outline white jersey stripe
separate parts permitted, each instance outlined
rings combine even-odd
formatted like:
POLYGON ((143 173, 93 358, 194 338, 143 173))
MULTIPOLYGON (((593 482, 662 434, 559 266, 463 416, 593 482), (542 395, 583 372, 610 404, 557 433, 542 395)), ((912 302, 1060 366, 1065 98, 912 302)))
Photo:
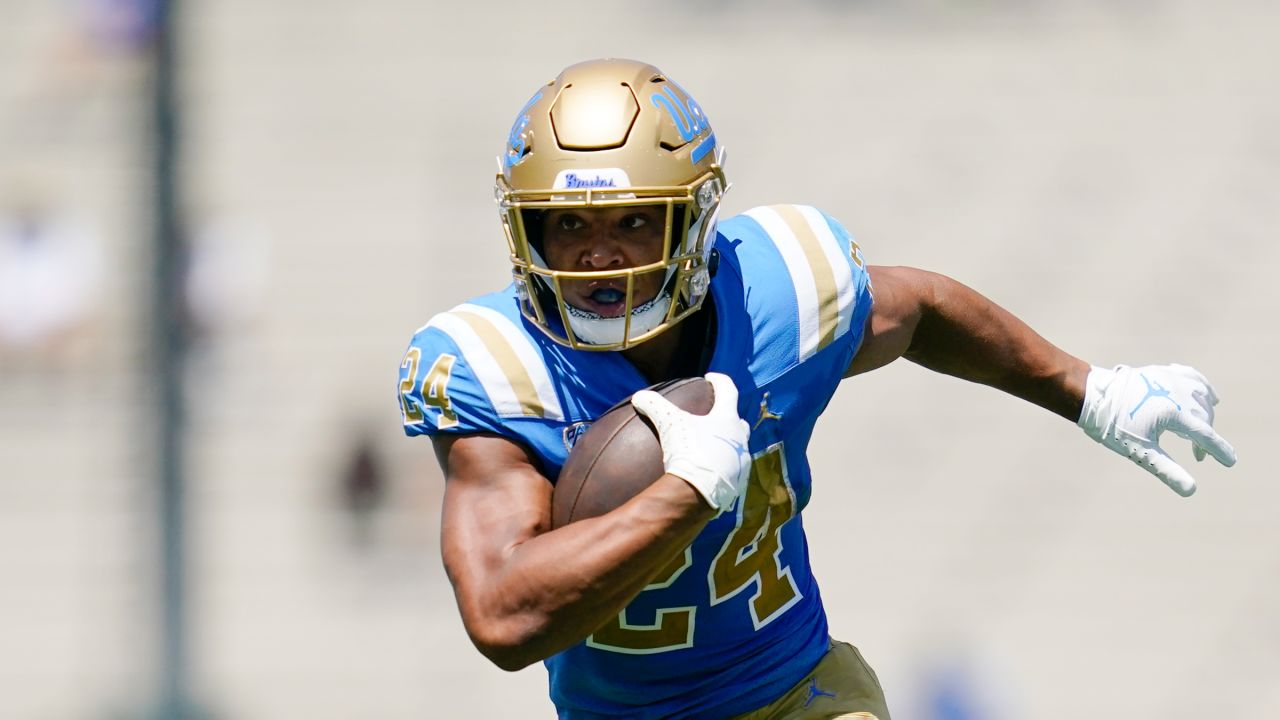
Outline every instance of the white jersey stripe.
POLYGON ((498 312, 489 308, 472 304, 464 304, 455 308, 454 312, 470 313, 483 318, 499 331, 518 359, 532 385, 532 389, 542 410, 542 416, 554 420, 561 421, 565 419, 564 413, 547 368, 532 342, 510 319, 498 312))
POLYGON ((848 268, 848 262, 845 258, 845 252, 848 248, 841 247, 841 243, 835 236, 822 213, 812 206, 796 206, 819 241, 822 250, 825 255, 834 275, 838 300, 838 320, 835 337, 839 337, 847 333, 853 316, 854 289, 852 272, 848 268))
POLYGON ((497 358, 489 350, 476 330, 461 317, 450 312, 437 315, 426 326, 434 327, 446 333, 458 347, 470 368, 479 380, 495 411, 500 417, 523 416, 525 412, 516 391, 497 358))
POLYGON ((818 300, 819 332, 816 350, 822 349, 836 338, 839 314, 837 284, 834 271, 822 249, 820 241, 800 211, 799 206, 791 205, 778 205, 771 207, 785 222, 802 250, 813 277, 818 300))
POLYGON ((524 336, 501 314, 478 305, 463 304, 433 318, 426 326, 438 328, 452 338, 480 383, 498 417, 542 417, 557 420, 565 419, 562 407, 552 385, 549 374, 537 355, 530 341, 524 336))
POLYGON ((804 361, 817 351, 820 337, 820 301, 813 271, 797 238, 782 217, 773 208, 759 207, 744 212, 764 229, 783 258, 795 292, 797 301, 799 329, 798 348, 800 361, 804 361))

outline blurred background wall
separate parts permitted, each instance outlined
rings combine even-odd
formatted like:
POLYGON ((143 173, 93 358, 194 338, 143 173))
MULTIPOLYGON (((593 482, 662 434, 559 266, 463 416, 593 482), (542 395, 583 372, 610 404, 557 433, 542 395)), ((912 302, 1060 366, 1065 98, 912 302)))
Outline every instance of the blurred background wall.
MULTIPOLYGON (((1196 465, 1201 492, 1185 501, 1057 418, 1021 402, 900 363, 844 385, 812 442, 816 494, 807 514, 814 560, 836 636, 858 644, 879 672, 897 719, 1280 718, 1280 494, 1265 452, 1275 423, 1280 204, 1279 6, 1262 0, 1085 2, 835 2, 460 3, 186 0, 180 20, 190 315, 197 331, 188 378, 191 684, 198 701, 216 719, 550 717, 541 666, 510 675, 488 665, 466 641, 438 555, 439 475, 427 441, 403 439, 395 396, 396 369, 409 335, 434 313, 506 282, 508 271, 490 193, 494 163, 515 113, 534 88, 577 59, 614 55, 658 63, 700 99, 729 153, 727 213, 774 201, 814 203, 843 219, 874 263, 926 266, 971 284, 1094 364, 1184 361, 1206 371, 1223 398, 1217 426, 1241 453, 1237 469, 1196 465)), ((159 561, 145 341, 151 273, 145 0, 0 0, 0 719, 141 718, 158 693, 159 561)))

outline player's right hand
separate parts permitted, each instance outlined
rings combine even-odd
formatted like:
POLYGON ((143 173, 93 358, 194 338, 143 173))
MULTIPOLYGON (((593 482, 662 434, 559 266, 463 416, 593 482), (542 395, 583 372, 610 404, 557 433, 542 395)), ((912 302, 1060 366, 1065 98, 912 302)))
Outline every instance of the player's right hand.
POLYGON ((656 392, 645 390, 636 393, 631 401, 634 408, 649 418, 656 428, 663 453, 665 472, 683 479, 695 488, 711 507, 719 511, 728 509, 745 488, 750 472, 751 460, 748 444, 750 430, 747 424, 737 413, 738 391, 732 380, 724 374, 709 373, 704 377, 712 386, 714 394, 713 405, 707 415, 695 415, 679 408, 656 392))

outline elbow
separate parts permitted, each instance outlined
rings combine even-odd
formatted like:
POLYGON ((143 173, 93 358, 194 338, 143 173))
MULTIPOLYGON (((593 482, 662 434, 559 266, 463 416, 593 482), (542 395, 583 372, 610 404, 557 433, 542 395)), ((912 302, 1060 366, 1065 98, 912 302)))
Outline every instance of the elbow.
POLYGON ((556 613, 549 602, 538 592, 531 592, 511 583, 506 583, 490 578, 484 583, 455 583, 455 596, 463 626, 471 642, 484 657, 504 671, 515 672, 546 659, 569 645, 564 615, 556 613))
POLYGON ((517 645, 502 644, 483 642, 472 637, 472 641, 477 648, 489 661, 502 670, 509 672, 516 672, 529 666, 541 659, 517 645))
POLYGON ((510 621, 486 619, 464 622, 468 635, 473 644, 482 655, 499 668, 508 672, 516 672, 544 659, 547 655, 542 653, 529 632, 523 631, 510 621))

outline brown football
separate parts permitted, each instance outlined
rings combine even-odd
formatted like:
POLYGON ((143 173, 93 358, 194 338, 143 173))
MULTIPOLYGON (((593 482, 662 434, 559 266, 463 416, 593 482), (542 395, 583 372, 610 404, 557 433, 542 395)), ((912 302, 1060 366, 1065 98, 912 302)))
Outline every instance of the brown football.
MULTIPOLYGON (((575 521, 604 514, 624 504, 664 474, 662 451, 655 431, 648 419, 636 412, 628 399, 612 408, 593 423, 574 445, 558 477, 552 496, 552 527, 557 528, 575 521)), ((709 412, 713 402, 713 387, 702 378, 683 378, 649 387, 679 407, 694 414, 703 415, 709 412)))

